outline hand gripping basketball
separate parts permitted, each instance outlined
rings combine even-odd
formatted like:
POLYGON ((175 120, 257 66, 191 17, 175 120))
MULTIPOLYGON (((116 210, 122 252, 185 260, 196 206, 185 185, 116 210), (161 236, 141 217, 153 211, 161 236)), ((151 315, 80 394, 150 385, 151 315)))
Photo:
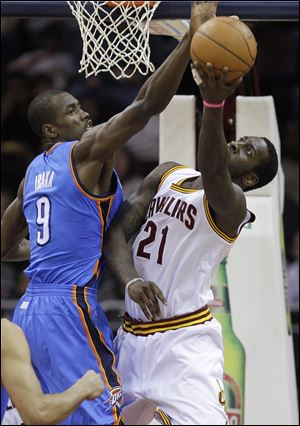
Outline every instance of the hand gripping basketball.
POLYGON ((224 67, 220 76, 216 76, 215 71, 211 63, 206 63, 206 73, 203 69, 196 61, 191 67, 193 67, 193 75, 196 82, 202 95, 202 99, 208 102, 215 104, 219 104, 225 99, 229 97, 234 92, 241 82, 243 78, 239 78, 232 82, 226 82, 226 77, 228 72, 228 68, 224 67))

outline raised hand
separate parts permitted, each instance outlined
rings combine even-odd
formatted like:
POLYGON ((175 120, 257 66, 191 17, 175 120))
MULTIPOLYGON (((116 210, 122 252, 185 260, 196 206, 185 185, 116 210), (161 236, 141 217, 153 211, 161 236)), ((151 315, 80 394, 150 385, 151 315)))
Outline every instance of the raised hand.
POLYGON ((205 73, 196 61, 191 66, 194 79, 199 88, 203 100, 213 103, 219 103, 230 96, 237 88, 242 80, 242 76, 234 81, 230 82, 226 82, 226 76, 228 72, 228 68, 224 67, 220 76, 221 77, 216 77, 213 66, 210 62, 206 64, 206 71, 205 73))
POLYGON ((129 286, 128 291, 129 296, 134 302, 138 303, 140 307, 145 315, 149 320, 155 320, 159 319, 160 311, 158 300, 159 300, 165 305, 167 305, 167 301, 158 286, 152 282, 148 281, 139 281, 129 286))
POLYGON ((202 24, 206 21, 216 16, 216 12, 218 4, 218 1, 201 1, 199 5, 197 1, 192 1, 191 4, 191 12, 190 25, 190 29, 189 29, 191 37, 193 36, 201 24, 202 24))

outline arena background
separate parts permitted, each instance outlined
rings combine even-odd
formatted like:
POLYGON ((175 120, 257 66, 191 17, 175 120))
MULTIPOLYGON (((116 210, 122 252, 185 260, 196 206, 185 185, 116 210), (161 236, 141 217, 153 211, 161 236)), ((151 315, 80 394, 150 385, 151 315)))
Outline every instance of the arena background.
MULTIPOLYGON (((133 100, 146 77, 137 74, 129 80, 115 80, 108 73, 86 79, 77 73, 82 45, 77 23, 72 19, 45 18, 27 19, 2 17, 1 36, 2 43, 1 64, 1 122, 2 126, 1 141, 1 214, 16 195, 16 191, 30 161, 41 149, 40 143, 28 125, 26 113, 29 102, 37 94, 52 87, 70 91, 90 113, 94 123, 101 123, 124 109, 133 100)), ((299 366, 298 348, 299 336, 299 166, 298 158, 299 150, 298 102, 299 98, 298 66, 299 36, 297 21, 283 22, 270 20, 248 22, 258 42, 258 54, 256 64, 235 95, 252 96, 274 96, 281 143, 282 165, 285 177, 284 213, 283 218, 290 306, 291 311, 297 373, 299 366)), ((131 195, 143 177, 159 162, 159 130, 158 117, 154 117, 145 130, 138 135, 124 148, 118 151, 116 168, 122 181, 126 198, 131 195)), ((22 272, 27 263, 13 264, 1 263, 1 288, 2 316, 10 317, 16 301, 25 292, 27 281, 22 272)), ((99 292, 99 298, 106 310, 114 332, 120 323, 119 314, 122 309, 123 291, 108 273, 99 292)), ((176 45, 177 41, 169 37, 150 36, 151 59, 157 68, 176 45)), ((202 109, 199 95, 188 68, 178 91, 179 95, 195 95, 198 118, 202 109)), ((225 114, 225 129, 227 140, 235 138, 235 100, 233 96, 227 103, 225 114)))

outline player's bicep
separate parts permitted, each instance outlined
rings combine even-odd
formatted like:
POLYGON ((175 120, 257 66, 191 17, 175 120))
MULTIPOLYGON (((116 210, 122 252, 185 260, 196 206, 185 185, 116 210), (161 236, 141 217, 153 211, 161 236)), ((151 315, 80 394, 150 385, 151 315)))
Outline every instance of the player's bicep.
POLYGON ((3 342, 1 361, 1 379, 13 403, 19 411, 22 418, 26 421, 31 415, 37 411, 39 399, 42 394, 41 386, 34 371, 31 363, 31 359, 29 347, 25 337, 22 331, 12 324, 8 324, 3 342))
POLYGON ((144 180, 141 184, 135 197, 130 201, 125 201, 118 211, 118 212, 109 230, 109 235, 114 235, 119 232, 122 232, 125 236, 126 240, 129 241, 138 231, 145 221, 145 219, 150 203, 157 192, 161 179, 165 172, 178 164, 171 162, 167 162, 156 167, 144 180))
POLYGON ((109 156, 128 141, 130 138, 144 128, 148 122, 151 116, 146 106, 146 100, 136 101, 120 113, 114 116, 106 122, 89 130, 82 136, 81 141, 75 146, 74 153, 76 163, 80 163, 83 161, 98 161, 103 162, 109 156))
POLYGON ((117 244, 118 238, 125 238, 127 242, 136 234, 144 222, 147 212, 149 203, 148 199, 152 199, 150 193, 144 194, 136 196, 132 201, 125 201, 120 208, 111 225, 107 233, 106 238, 106 244, 114 242, 117 244))
POLYGON ((39 382, 31 364, 30 360, 27 360, 14 357, 10 357, 12 358, 3 363, 2 367, 4 371, 3 376, 3 382, 7 391, 10 396, 12 401, 19 411, 21 406, 25 404, 30 402, 32 398, 42 395, 42 391, 41 386, 39 382))

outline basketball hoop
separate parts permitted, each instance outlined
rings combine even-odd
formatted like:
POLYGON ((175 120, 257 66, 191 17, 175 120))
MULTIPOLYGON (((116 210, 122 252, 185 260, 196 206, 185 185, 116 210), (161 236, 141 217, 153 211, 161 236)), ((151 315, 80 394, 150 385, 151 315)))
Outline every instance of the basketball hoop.
POLYGON ((138 70, 143 76, 155 70, 154 66, 150 61, 149 32, 149 25, 154 13, 161 1, 68 1, 69 6, 79 25, 80 30, 83 43, 83 49, 79 72, 84 72, 86 78, 92 75, 97 75, 101 72, 109 72, 117 79, 132 77, 138 70))

